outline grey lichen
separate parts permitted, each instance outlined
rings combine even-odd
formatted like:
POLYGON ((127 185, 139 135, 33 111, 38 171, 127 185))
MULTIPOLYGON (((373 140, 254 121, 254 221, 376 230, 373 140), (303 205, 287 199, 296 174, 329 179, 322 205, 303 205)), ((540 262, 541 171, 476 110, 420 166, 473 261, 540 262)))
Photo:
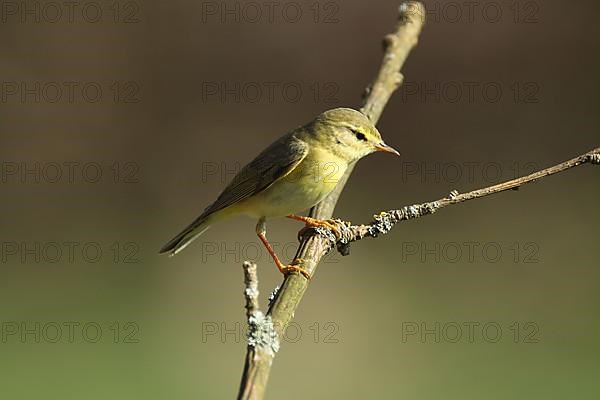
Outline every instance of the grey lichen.
POLYGON ((275 299, 279 291, 280 287, 278 284, 273 290, 269 296, 268 299, 269 303, 269 307, 275 299))
POLYGON ((245 296, 252 299, 257 299, 259 295, 259 290, 256 288, 258 287, 250 286, 252 287, 247 287, 245 290, 245 296))
MULTIPOLYGON (((373 216, 374 220, 370 225, 363 225, 355 226, 350 222, 339 220, 340 219, 329 220, 336 228, 336 232, 326 227, 320 227, 312 228, 314 232, 327 239, 330 245, 330 249, 336 247, 339 252, 342 256, 347 256, 350 252, 350 244, 355 241, 360 240, 366 236, 376 237, 387 234, 397 222, 417 218, 425 215, 432 214, 441 206, 437 201, 432 202, 407 206, 400 209, 383 212, 373 216)), ((460 195, 457 191, 452 191, 450 195, 451 197, 460 195)))
POLYGON ((325 227, 320 227, 320 226, 315 228, 315 232, 322 236, 323 236, 333 244, 337 243, 337 238, 333 232, 329 229, 325 227))
POLYGON ((272 320, 270 316, 266 316, 260 311, 258 311, 248 318, 249 325, 248 338, 248 345, 252 347, 266 349, 272 357, 277 353, 280 347, 279 339, 272 320))
POLYGON ((373 217, 375 222, 369 226, 369 233, 372 237, 376 237, 380 234, 387 234, 391 229, 396 222, 393 217, 391 213, 387 212, 381 212, 381 213, 373 217))
POLYGON ((397 222, 416 218, 433 213, 439 208, 439 204, 435 201, 430 203, 418 204, 404 207, 398 210, 395 210, 384 212, 374 216, 374 222, 369 227, 369 236, 376 237, 381 234, 387 234, 397 222))

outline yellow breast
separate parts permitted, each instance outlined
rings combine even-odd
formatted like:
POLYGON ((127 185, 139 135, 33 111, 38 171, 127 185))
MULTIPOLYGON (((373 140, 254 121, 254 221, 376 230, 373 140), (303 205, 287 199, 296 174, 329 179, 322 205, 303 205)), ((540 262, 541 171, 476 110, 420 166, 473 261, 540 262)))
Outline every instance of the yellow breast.
POLYGON ((335 187, 344 174, 347 168, 347 162, 331 155, 328 151, 312 149, 303 161, 292 171, 286 176, 281 178, 262 192, 246 200, 244 205, 245 213, 257 217, 270 217, 283 216, 303 211, 315 205, 327 196, 335 187))

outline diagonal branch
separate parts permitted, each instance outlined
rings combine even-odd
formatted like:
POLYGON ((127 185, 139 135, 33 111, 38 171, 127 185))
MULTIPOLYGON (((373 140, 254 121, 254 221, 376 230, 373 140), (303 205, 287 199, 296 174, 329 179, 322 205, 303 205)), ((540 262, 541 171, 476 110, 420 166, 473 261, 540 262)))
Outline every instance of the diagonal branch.
MULTIPOLYGON (((399 21, 394 32, 384 38, 384 57, 376 79, 366 91, 361 111, 375 123, 378 121, 388 100, 401 83, 403 78, 400 71, 410 52, 417 43, 425 18, 425 9, 421 3, 414 1, 406 1, 399 6, 399 21)), ((273 349, 268 346, 252 346, 248 345, 245 364, 238 399, 263 399, 274 355, 273 349)), ((277 335, 281 336, 294 314, 308 286, 308 282, 303 276, 293 274, 286 277, 278 294, 270 305, 267 316, 272 322, 277 335)), ((325 249, 330 246, 329 240, 321 235, 313 235, 303 240, 295 257, 296 262, 301 260, 302 267, 313 276, 325 249)), ((336 204, 353 168, 351 165, 335 190, 323 201, 311 209, 310 216, 320 219, 331 218, 336 204)))
POLYGON ((374 216, 374 221, 367 225, 355 225, 339 220, 332 221, 339 232, 339 237, 335 236, 331 231, 325 228, 318 228, 313 230, 312 234, 316 233, 328 239, 330 243, 330 249, 325 251, 324 257, 328 251, 335 246, 342 255, 348 255, 350 243, 369 237, 375 238, 388 233, 397 223, 431 214, 445 207, 509 190, 516 190, 522 186, 536 181, 542 178, 559 173, 584 164, 595 164, 600 165, 600 146, 588 152, 561 163, 525 176, 491 186, 461 194, 456 191, 451 192, 449 196, 435 201, 407 206, 399 209, 382 212, 374 216))

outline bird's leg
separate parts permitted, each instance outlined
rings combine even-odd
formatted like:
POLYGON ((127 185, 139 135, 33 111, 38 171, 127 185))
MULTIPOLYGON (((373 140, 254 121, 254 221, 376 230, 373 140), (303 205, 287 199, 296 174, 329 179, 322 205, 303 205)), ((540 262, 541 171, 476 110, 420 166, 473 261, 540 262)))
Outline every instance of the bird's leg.
POLYGON ((308 281, 312 278, 309 273, 300 267, 296 265, 284 265, 279 259, 266 237, 266 219, 264 218, 260 218, 256 227, 256 232, 259 238, 262 242, 273 259, 276 265, 281 273, 287 276, 291 273, 299 273, 303 275, 308 281))
POLYGON ((342 237, 341 233, 334 223, 333 223, 328 220, 321 220, 309 217, 293 215, 288 215, 287 218, 293 219, 304 223, 307 225, 302 229, 298 232, 298 238, 301 239, 306 231, 313 228, 322 227, 331 230, 335 235, 338 240, 342 237))

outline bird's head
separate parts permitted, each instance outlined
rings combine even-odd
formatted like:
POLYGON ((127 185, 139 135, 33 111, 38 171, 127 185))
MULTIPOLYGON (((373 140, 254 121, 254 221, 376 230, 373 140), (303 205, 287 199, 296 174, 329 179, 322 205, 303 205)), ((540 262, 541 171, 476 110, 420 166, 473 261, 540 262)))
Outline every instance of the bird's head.
POLYGON ((370 120, 362 113, 353 109, 347 108, 336 108, 322 113, 315 119, 313 128, 316 136, 316 140, 333 153, 346 159, 348 162, 355 161, 367 155, 377 151, 382 151, 400 155, 398 151, 388 145, 383 141, 380 133, 370 120))

